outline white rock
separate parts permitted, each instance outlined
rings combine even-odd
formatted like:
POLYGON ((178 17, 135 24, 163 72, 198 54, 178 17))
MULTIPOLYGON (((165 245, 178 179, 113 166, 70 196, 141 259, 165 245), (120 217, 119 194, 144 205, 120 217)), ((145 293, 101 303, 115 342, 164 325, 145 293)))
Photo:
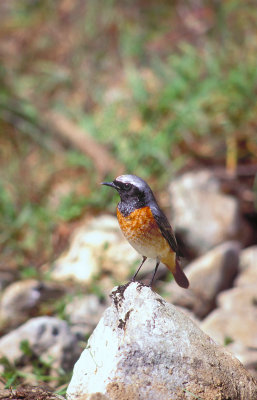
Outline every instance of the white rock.
POLYGON ((257 289, 257 265, 255 264, 251 264, 251 265, 238 275, 238 276, 235 281, 235 286, 242 287, 244 286, 245 287, 255 284, 257 289))
POLYGON ((211 313, 202 323, 201 328, 216 341, 221 344, 225 344, 226 340, 230 339, 234 342, 238 342, 242 344, 247 347, 257 348, 257 309, 251 308, 241 308, 233 312, 229 309, 224 309, 218 308, 211 313))
MULTIPOLYGON (((253 284, 246 287, 245 286, 232 288, 232 289, 224 291, 219 294, 217 298, 217 302, 218 306, 225 310, 232 311, 236 313, 238 309, 244 309, 253 307, 253 308, 257 306, 257 284, 253 284)), ((257 336, 257 331, 256 334, 257 336)))
POLYGON ((88 228, 90 229, 99 230, 103 230, 116 232, 117 231, 117 227, 118 225, 117 220, 115 217, 108 215, 101 215, 101 216, 94 218, 93 219, 89 221, 88 228))
POLYGON ((74 244, 74 242, 71 246, 70 251, 54 262, 53 268, 51 272, 51 276, 53 279, 62 281, 71 279, 75 281, 87 283, 91 281, 93 276, 99 274, 97 260, 89 247, 85 247, 81 244, 74 244))
POLYGON ((198 258, 187 266, 185 271, 190 283, 189 289, 185 290, 179 287, 173 282, 164 287, 165 292, 171 294, 166 296, 167 299, 174 304, 185 307, 193 311, 197 316, 201 318, 205 316, 214 308, 216 299, 218 293, 230 287, 238 271, 239 256, 240 246, 238 242, 234 241, 230 241, 216 247, 204 255, 198 258))
POLYGON ((236 287, 220 293, 217 299, 217 302, 219 307, 210 314, 205 319, 201 324, 201 328, 217 342, 222 344, 227 343, 227 347, 244 365, 248 369, 255 373, 257 366, 257 288, 257 284, 253 284, 249 286, 236 287))
POLYGON ((248 307, 244 308, 242 307, 238 309, 225 309, 219 308, 215 310, 204 320, 200 326, 203 331, 210 335, 212 339, 221 344, 227 344, 227 349, 232 353, 243 363, 246 368, 252 369, 257 367, 257 307, 248 307))
POLYGON ((140 258, 133 248, 126 242, 120 231, 116 217, 106 216, 101 216, 93 219, 84 226, 79 228, 74 232, 69 250, 57 260, 55 261, 51 275, 53 279, 60 280, 72 279, 79 282, 90 283, 94 277, 102 270, 111 271, 113 277, 121 281, 129 277, 131 266, 140 258))
POLYGON ((47 362, 51 361, 53 367, 69 370, 73 364, 74 360, 79 355, 80 351, 77 340, 75 335, 71 333, 69 326, 66 322, 53 317, 42 317, 37 317, 30 320, 16 329, 7 334, 0 339, 0 355, 6 357, 12 362, 17 362, 21 360, 24 355, 20 346, 22 341, 27 341, 31 350, 38 356, 40 356, 47 362))
POLYGON ((257 247, 256 245, 243 249, 240 255, 240 262, 239 266, 241 271, 245 271, 248 268, 255 266, 256 270, 257 268, 257 247))
POLYGON ((105 395, 107 400, 121 399, 136 400, 168 400, 172 399, 181 400, 187 398, 187 394, 204 400, 229 398, 255 400, 257 396, 257 384, 242 366, 239 361, 234 358, 223 348, 217 345, 206 335, 183 313, 177 310, 175 306, 167 303, 149 288, 137 283, 133 283, 115 289, 112 293, 112 306, 107 309, 91 337, 86 348, 75 366, 72 379, 67 391, 67 400, 94 399, 98 396, 105 395))
POLYGON ((217 245, 227 240, 236 238, 239 232, 240 223, 238 203, 236 199, 230 196, 221 193, 219 187, 219 183, 210 171, 204 170, 205 171, 187 173, 172 181, 170 186, 171 204, 173 211, 173 223, 179 233, 181 233, 186 244, 198 254, 202 254, 217 245))

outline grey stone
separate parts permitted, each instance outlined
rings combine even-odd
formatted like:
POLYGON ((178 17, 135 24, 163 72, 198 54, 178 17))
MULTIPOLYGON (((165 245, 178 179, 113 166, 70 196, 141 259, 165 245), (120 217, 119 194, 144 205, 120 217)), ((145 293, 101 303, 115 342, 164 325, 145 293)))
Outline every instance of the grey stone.
MULTIPOLYGON (((250 285, 240 286, 220 293, 217 299, 217 303, 219 307, 215 310, 204 320, 200 326, 207 333, 215 340, 220 343, 226 343, 228 348, 244 365, 248 369, 257 377, 256 371, 257 369, 257 282, 250 285)), ((244 274, 249 270, 247 269, 241 274, 244 274)))
POLYGON ((174 304, 190 309, 200 318, 205 317, 215 306, 217 295, 222 291, 232 286, 233 281, 238 271, 240 246, 238 242, 234 241, 230 241, 218 246, 201 257, 198 258, 187 266, 185 271, 190 283, 189 289, 185 290, 179 287, 173 282, 167 284, 164 288, 166 295, 166 299, 174 304))
POLYGON ((122 287, 115 288, 112 293, 112 306, 107 309, 95 330, 89 339, 87 347, 74 367, 73 376, 67 391, 67 400, 83 400, 96 398, 102 394, 109 400, 119 399, 136 400, 168 400, 172 399, 181 400, 191 396, 206 400, 215 399, 242 399, 255 400, 257 396, 257 384, 249 373, 243 367, 240 362, 222 347, 216 344, 205 334, 183 313, 177 310, 175 306, 166 302, 149 288, 138 283, 131 283, 122 287))
POLYGON ((35 355, 40 357, 47 362, 51 361, 51 365, 55 368, 62 368, 65 370, 69 370, 80 353, 77 339, 75 335, 71 333, 69 326, 66 322, 53 317, 37 317, 30 320, 16 329, 0 338, 0 355, 7 357, 10 362, 19 362, 24 358, 24 354, 21 348, 21 344, 23 341, 27 341, 31 350, 35 355))
POLYGON ((250 368, 257 367, 257 307, 240 307, 242 308, 226 309, 219 308, 215 310, 204 320, 200 326, 203 331, 210 335, 212 339, 221 344, 227 344, 227 348, 243 363, 246 368, 250 368))
POLYGON ((15 327, 24 322, 30 317, 35 316, 38 310, 40 303, 46 300, 55 299, 65 292, 64 290, 51 283, 46 283, 33 279, 28 279, 26 280, 18 281, 11 284, 3 291, 2 297, 0 303, 0 325, 5 328, 15 327))
POLYGON ((176 231, 181 234, 186 245, 190 247, 196 254, 202 254, 224 241, 237 238, 240 228, 240 217, 238 203, 236 198, 221 193, 219 182, 210 171, 204 170, 203 171, 187 173, 172 181, 169 189, 171 197, 171 205, 173 212, 173 224, 176 228, 176 231))
POLYGON ((97 296, 93 294, 89 294, 82 297, 76 297, 66 306, 65 311, 71 325, 72 332, 73 332, 81 336, 85 336, 91 334, 94 329, 99 321, 101 317, 107 306, 107 301, 101 301, 97 296))

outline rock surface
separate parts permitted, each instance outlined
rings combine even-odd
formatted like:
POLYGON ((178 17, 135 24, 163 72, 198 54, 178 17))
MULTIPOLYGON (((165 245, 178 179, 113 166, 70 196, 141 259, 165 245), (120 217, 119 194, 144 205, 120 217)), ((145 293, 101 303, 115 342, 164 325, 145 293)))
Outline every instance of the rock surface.
POLYGON ((257 378, 257 286, 257 266, 252 259, 247 258, 249 254, 253 254, 249 248, 241 252, 245 254, 239 259, 244 259, 244 267, 240 266, 242 271, 238 276, 235 282, 237 286, 229 290, 220 293, 217 299, 218 308, 209 314, 202 323, 200 327, 216 341, 221 344, 227 344, 227 348, 243 363, 245 367, 253 373, 257 378))
POLYGON ((246 269, 239 275, 235 281, 235 286, 242 287, 247 287, 253 284, 255 284, 257 288, 257 265, 255 264, 256 265, 253 264, 246 269))
MULTIPOLYGON (((201 328, 217 342, 224 345, 227 341, 238 342, 246 347, 250 348, 257 349, 257 309, 252 308, 244 308, 238 309, 234 314, 230 308, 230 310, 226 310, 219 308, 215 310, 205 319, 201 325, 201 328)), ((255 349, 256 357, 257 353, 255 349)))
POLYGON ((240 287, 250 287, 254 285, 255 285, 256 289, 256 294, 257 292, 257 247, 256 245, 247 248, 241 251, 240 257, 240 261, 239 265, 240 273, 235 281, 235 286, 240 287))
POLYGON ((80 352, 76 336, 72 334, 68 325, 66 322, 53 317, 47 317, 45 316, 33 318, 18 328, 0 338, 0 355, 5 357, 12 362, 20 362, 24 356, 24 354, 21 348, 21 342, 27 341, 30 348, 36 356, 40 356, 47 362, 51 361, 53 368, 62 368, 69 371, 80 352))
POLYGON ((172 305, 167 303, 149 288, 138 283, 131 283, 122 287, 116 288, 112 293, 112 306, 108 308, 91 337, 86 348, 74 368, 73 376, 67 391, 67 400, 81 400, 103 398, 111 400, 117 399, 136 400, 168 400, 173 399, 180 400, 193 397, 206 400, 223 399, 242 399, 255 400, 257 396, 257 384, 252 377, 235 358, 222 347, 216 344, 194 324, 192 320, 178 310, 172 305))
POLYGON ((65 292, 61 288, 49 283, 39 281, 34 279, 26 279, 28 280, 18 281, 11 284, 3 291, 2 297, 0 303, 0 326, 6 328, 15 327, 26 321, 29 317, 33 317, 37 314, 40 303, 45 300, 55 299, 65 292))
POLYGON ((120 280, 126 279, 130 274, 131 267, 140 257, 124 238, 120 231, 116 217, 106 216, 95 217, 85 225, 79 228, 74 232, 69 250, 55 261, 51 275, 53 279, 62 280, 72 279, 79 282, 90 283, 94 277, 100 272, 100 268, 106 271, 111 272, 113 277, 120 280))
POLYGON ((257 307, 239 307, 238 309, 234 308, 225 309, 219 308, 213 311, 200 325, 201 329, 208 334, 218 343, 225 345, 226 344, 227 349, 233 353, 253 375, 257 378, 256 370, 257 368, 257 307))
POLYGON ((249 268, 254 268, 254 265, 257 270, 257 245, 253 246, 248 247, 241 251, 240 258, 240 262, 239 267, 241 272, 244 271, 249 268))
POLYGON ((103 313, 107 306, 107 301, 100 301, 99 297, 93 294, 89 294, 82 297, 76 297, 69 302, 65 309, 65 314, 66 314, 71 325, 72 332, 76 333, 80 336, 84 336, 91 334, 94 329, 99 321, 103 313))
POLYGON ((224 241, 236 238, 239 233, 240 225, 240 217, 238 203, 236 199, 221 192, 219 182, 214 176, 211 171, 204 170, 197 172, 191 172, 183 175, 172 181, 170 186, 171 202, 173 213, 173 223, 187 245, 197 254, 202 254, 224 241))
POLYGON ((215 307, 216 298, 220 291, 230 288, 238 270, 240 246, 238 242, 234 241, 230 241, 218 246, 201 257, 198 258, 186 267, 185 272, 191 285, 187 291, 177 286, 174 281, 166 285, 164 289, 166 293, 170 293, 166 297, 168 301, 180 306, 185 307, 193 311, 195 315, 202 319, 205 316, 215 307))
MULTIPOLYGON (((240 309, 253 308, 257 307, 257 284, 252 284, 246 287, 237 287, 221 292, 218 297, 217 300, 218 307, 221 307, 222 309, 235 312, 240 309)), ((257 330, 256 335, 257 337, 257 330)))

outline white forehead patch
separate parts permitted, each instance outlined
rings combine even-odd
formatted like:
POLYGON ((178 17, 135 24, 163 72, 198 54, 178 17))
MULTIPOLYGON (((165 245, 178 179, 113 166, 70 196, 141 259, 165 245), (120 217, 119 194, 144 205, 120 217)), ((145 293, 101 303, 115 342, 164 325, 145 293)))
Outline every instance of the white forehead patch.
POLYGON ((133 178, 132 180, 130 175, 120 175, 122 176, 118 176, 115 180, 119 182, 126 183, 133 183, 133 178))
POLYGON ((141 188, 145 186, 146 184, 143 179, 140 178, 135 175, 121 175, 116 178, 116 181, 124 183, 130 183, 139 188, 141 188))

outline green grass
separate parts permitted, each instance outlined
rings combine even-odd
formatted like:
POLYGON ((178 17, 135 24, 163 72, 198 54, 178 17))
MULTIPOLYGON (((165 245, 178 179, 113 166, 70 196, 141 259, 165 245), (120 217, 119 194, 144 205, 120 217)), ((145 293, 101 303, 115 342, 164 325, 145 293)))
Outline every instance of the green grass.
POLYGON ((50 375, 52 360, 49 359, 49 362, 47 362, 40 357, 36 356, 30 347, 28 341, 21 341, 20 347, 26 360, 30 360, 31 372, 26 372, 23 370, 21 365, 17 365, 9 361, 5 356, 0 359, 0 363, 3 369, 2 377, 5 381, 5 389, 15 388, 22 383, 24 379, 30 380, 30 381, 38 384, 54 382, 56 387, 62 387, 60 394, 65 394, 66 388, 63 388, 63 385, 71 379, 71 373, 64 372, 60 367, 59 369, 55 368, 54 376, 50 375))
MULTIPOLYGON (((225 66, 227 61, 223 54, 219 55, 219 50, 213 46, 202 49, 201 54, 190 45, 184 43, 180 45, 179 53, 168 57, 165 61, 154 59, 150 66, 152 74, 159 83, 156 89, 147 89, 140 71, 135 69, 130 75, 126 83, 132 92, 131 98, 118 104, 105 107, 98 119, 96 118, 98 137, 112 147, 113 151, 120 160, 124 162, 128 171, 137 171, 138 174, 148 178, 155 174, 161 176, 165 179, 183 165, 186 160, 186 156, 182 154, 174 160, 172 155, 180 145, 184 145, 189 150, 191 146, 197 148, 196 142, 202 144, 207 141, 212 147, 210 158, 214 158, 216 150, 220 149, 218 162, 224 164, 227 156, 227 138, 234 135, 236 142, 246 138, 245 127, 254 123, 256 104, 257 71, 255 61, 245 64, 245 60, 235 60, 234 64, 229 67, 225 66), (136 117, 140 127, 139 131, 133 128, 133 121, 136 117), (111 127, 109 135, 106 137, 106 126, 111 127)), ((250 130, 248 139, 256 143, 250 130)), ((240 159, 245 154, 239 154, 240 159)))
POLYGON ((224 339, 224 346, 228 346, 228 345, 233 343, 234 341, 234 339, 233 338, 229 336, 225 336, 224 339))
POLYGON ((183 389, 185 393, 190 395, 192 397, 190 398, 201 400, 202 400, 204 399, 200 397, 189 391, 185 389, 183 389))

